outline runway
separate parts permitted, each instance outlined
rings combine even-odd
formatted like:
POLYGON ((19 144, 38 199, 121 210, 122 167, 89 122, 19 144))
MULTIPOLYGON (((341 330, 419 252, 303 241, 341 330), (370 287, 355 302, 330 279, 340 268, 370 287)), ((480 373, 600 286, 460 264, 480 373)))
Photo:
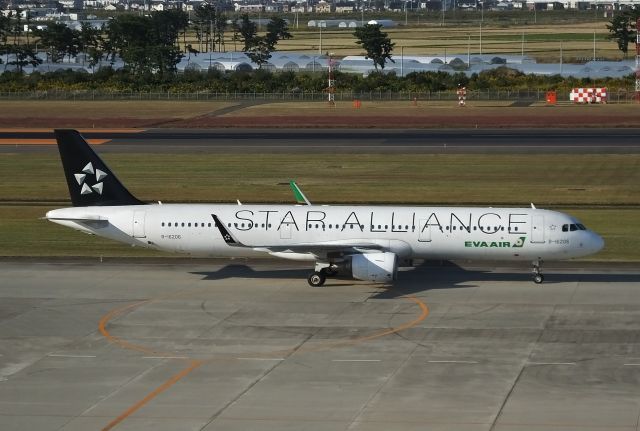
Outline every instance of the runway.
MULTIPOLYGON (((402 130, 380 129, 333 129, 329 130, 309 129, 167 129, 97 131, 83 130, 84 136, 100 146, 100 152, 143 152, 158 153, 187 152, 228 153, 284 152, 288 153, 393 152, 401 151, 405 153, 462 152, 563 152, 628 153, 640 151, 640 129, 419 129, 402 130)), ((55 142, 51 131, 22 129, 17 131, 3 128, 0 132, 0 151, 6 152, 27 151, 52 151, 51 147, 55 142)))
POLYGON ((30 430, 293 430, 558 430, 637 430, 640 410, 640 268, 616 269, 568 263, 546 270, 547 283, 534 286, 524 268, 425 266, 401 272, 399 282, 392 288, 345 280, 332 280, 321 290, 306 285, 307 266, 283 261, 192 260, 188 263, 122 264, 84 260, 35 263, 0 261, 0 430, 30 430))

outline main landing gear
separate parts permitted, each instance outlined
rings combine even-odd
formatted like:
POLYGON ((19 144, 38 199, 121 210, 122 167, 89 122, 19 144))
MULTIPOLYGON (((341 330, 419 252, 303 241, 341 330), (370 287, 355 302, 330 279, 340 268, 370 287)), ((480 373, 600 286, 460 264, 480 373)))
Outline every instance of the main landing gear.
POLYGON ((541 272, 542 260, 537 260, 533 262, 533 279, 534 283, 538 284, 542 284, 544 280, 544 276, 541 272))
POLYGON ((335 276, 339 270, 335 264, 325 263, 316 263, 316 267, 314 272, 310 274, 307 280, 310 286, 315 287, 319 287, 323 286, 325 282, 327 277, 335 276))
POLYGON ((323 269, 320 271, 316 271, 310 274, 308 278, 308 282, 310 286, 315 287, 320 287, 325 283, 326 279, 326 275, 323 269))

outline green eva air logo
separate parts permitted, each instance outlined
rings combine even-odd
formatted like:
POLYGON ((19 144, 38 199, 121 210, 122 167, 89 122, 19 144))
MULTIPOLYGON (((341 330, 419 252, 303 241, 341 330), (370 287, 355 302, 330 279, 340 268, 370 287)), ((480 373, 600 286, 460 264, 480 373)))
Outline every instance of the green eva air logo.
POLYGON ((519 237, 517 241, 513 243, 508 241, 491 242, 481 241, 465 241, 465 247, 472 248, 523 248, 526 238, 524 235, 523 237, 519 237))

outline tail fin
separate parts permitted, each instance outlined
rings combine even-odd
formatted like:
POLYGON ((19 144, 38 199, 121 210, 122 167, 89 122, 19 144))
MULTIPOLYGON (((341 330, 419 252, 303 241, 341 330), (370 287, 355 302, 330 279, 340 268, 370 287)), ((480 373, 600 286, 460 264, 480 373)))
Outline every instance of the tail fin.
POLYGON ((67 129, 55 129, 54 133, 56 138, 73 206, 105 206, 138 205, 145 204, 133 196, 120 182, 107 166, 92 149, 78 131, 67 129))

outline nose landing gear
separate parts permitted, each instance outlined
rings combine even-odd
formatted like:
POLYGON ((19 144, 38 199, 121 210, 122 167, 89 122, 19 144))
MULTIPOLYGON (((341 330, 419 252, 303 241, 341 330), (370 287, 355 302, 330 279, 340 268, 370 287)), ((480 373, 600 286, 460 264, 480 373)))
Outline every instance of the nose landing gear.
POLYGON ((544 281, 544 277, 541 271, 542 261, 543 260, 537 260, 532 263, 533 268, 532 273, 533 271, 533 280, 535 284, 542 284, 544 281))

